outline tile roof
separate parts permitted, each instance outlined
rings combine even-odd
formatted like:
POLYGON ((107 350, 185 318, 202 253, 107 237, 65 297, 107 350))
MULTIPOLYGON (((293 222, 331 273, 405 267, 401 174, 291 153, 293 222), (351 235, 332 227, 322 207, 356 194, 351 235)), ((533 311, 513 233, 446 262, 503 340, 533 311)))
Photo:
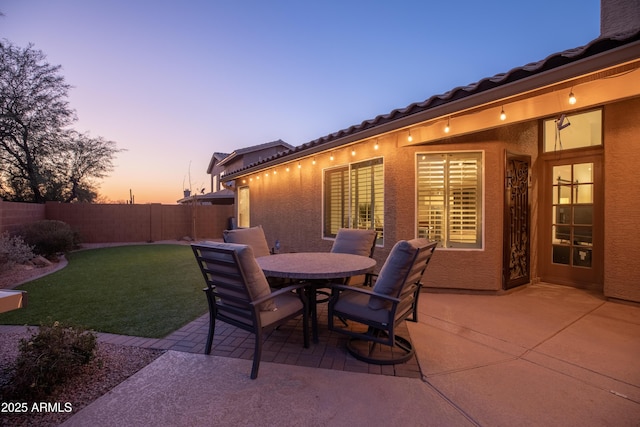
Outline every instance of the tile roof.
POLYGON ((295 148, 293 146, 285 142, 280 139, 277 140, 257 145, 246 147, 239 149, 235 150, 224 158, 217 164, 221 165, 226 163, 237 156, 269 148, 281 146, 284 148, 284 151, 289 151, 295 148))
POLYGON ((459 86, 443 94, 432 96, 424 101, 411 104, 404 108, 394 110, 387 114, 382 115, 306 143, 226 174, 227 178, 233 179, 234 175, 269 162, 288 157, 300 152, 332 142, 345 137, 354 135, 443 105, 511 83, 516 82, 555 69, 640 40, 640 30, 634 30, 628 32, 600 37, 583 46, 552 54, 542 60, 514 68, 507 72, 488 77, 466 86, 459 86))

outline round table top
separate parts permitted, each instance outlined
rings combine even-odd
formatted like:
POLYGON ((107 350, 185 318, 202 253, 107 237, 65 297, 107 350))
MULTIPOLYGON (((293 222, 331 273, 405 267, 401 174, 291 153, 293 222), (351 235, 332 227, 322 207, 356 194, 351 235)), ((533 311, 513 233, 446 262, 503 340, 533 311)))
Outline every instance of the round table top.
POLYGON ((260 257, 256 258, 258 264, 267 276, 274 277, 296 279, 330 279, 343 278, 367 273, 372 271, 376 264, 375 260, 368 257, 357 255, 326 252, 302 252, 300 253, 286 253, 260 257))

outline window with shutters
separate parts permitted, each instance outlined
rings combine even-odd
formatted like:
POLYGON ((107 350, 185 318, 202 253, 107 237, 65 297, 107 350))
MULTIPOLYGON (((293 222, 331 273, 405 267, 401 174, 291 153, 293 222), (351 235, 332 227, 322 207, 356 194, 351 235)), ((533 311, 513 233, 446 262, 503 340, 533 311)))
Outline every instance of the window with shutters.
POLYGON ((482 152, 458 152, 454 153, 439 153, 417 154, 417 236, 440 242, 439 246, 447 248, 482 248, 482 152))
POLYGON ((378 232, 377 244, 383 244, 384 208, 384 197, 383 162, 382 158, 378 158, 345 166, 325 170, 324 175, 324 237, 335 237, 339 228, 374 229, 378 232))

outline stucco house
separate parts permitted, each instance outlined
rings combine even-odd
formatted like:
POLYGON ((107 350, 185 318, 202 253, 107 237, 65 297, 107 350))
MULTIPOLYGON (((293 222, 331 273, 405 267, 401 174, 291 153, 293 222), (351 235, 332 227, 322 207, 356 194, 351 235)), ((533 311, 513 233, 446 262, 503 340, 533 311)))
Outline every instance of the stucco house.
POLYGON ((601 36, 585 45, 550 55, 546 58, 444 93, 248 164, 226 169, 224 180, 234 192, 239 223, 245 226, 261 224, 270 242, 279 239, 282 251, 329 250, 338 227, 374 228, 379 232, 375 257, 381 266, 396 241, 421 236, 440 241, 425 283, 429 289, 500 293, 527 283, 542 281, 591 289, 613 299, 640 302, 640 251, 638 225, 640 221, 640 56, 640 11, 637 0, 602 0, 601 36))
POLYGON ((278 140, 251 146, 236 150, 231 153, 224 153, 216 152, 212 155, 206 173, 210 175, 210 190, 208 193, 184 195, 186 196, 176 202, 180 204, 185 204, 194 203, 207 205, 226 204, 233 204, 235 201, 235 195, 232 189, 225 188, 223 178, 227 171, 237 169, 273 156, 277 154, 295 148, 281 140, 278 140))

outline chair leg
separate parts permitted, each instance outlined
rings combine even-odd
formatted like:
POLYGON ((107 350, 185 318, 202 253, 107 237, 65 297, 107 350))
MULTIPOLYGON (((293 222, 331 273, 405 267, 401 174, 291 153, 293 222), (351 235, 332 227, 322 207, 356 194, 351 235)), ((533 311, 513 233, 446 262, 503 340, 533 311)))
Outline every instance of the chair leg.
POLYGON ((417 323, 418 321, 418 305, 421 287, 420 285, 419 285, 415 292, 413 304, 413 311, 412 318, 407 320, 410 320, 417 323))
POLYGON ((212 346, 215 329, 215 325, 217 310, 211 296, 209 292, 207 292, 207 298, 209 306, 209 328, 205 350, 205 354, 210 354, 212 346))
POLYGON ((252 369, 251 374, 251 379, 256 379, 258 375, 258 371, 260 363, 261 358, 262 346, 262 334, 258 332, 255 335, 255 340, 254 353, 252 369))
POLYGON ((211 351, 213 340, 215 328, 215 316, 211 316, 210 319, 209 329, 205 349, 205 354, 209 355, 211 351))

